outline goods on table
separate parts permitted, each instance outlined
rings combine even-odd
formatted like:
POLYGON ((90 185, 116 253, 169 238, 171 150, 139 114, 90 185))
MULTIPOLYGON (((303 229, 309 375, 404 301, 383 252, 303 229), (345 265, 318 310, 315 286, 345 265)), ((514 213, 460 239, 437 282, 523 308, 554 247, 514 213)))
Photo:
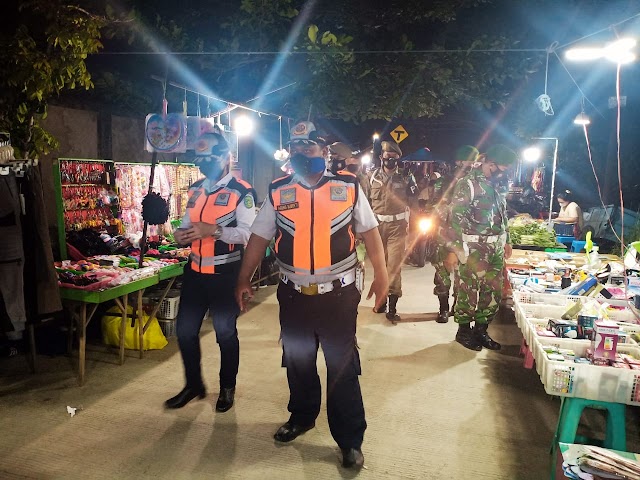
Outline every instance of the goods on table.
POLYGON ((509 232, 512 245, 530 245, 547 248, 554 248, 557 244, 554 231, 548 231, 545 224, 536 221, 526 217, 515 217, 509 220, 509 232))

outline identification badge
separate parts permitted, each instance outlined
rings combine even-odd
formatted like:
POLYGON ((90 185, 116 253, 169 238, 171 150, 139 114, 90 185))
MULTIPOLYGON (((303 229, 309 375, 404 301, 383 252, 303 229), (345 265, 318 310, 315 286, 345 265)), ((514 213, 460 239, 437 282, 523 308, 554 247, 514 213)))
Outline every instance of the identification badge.
POLYGON ((277 205, 276 210, 279 211, 283 211, 300 208, 299 207, 299 203, 298 202, 294 202, 292 203, 277 205))
POLYGON ((244 206, 248 209, 252 208, 254 206, 253 197, 250 195, 246 195, 244 199, 244 206))
POLYGON ((287 204, 296 202, 296 189, 294 188, 290 188, 288 189, 284 189, 280 191, 280 203, 283 204, 287 204))
POLYGON ((187 204, 187 208, 194 208, 198 198, 202 195, 202 191, 200 190, 195 190, 189 199, 189 200, 187 204))
POLYGON ((227 206, 229 202, 230 197, 230 193, 221 193, 219 194, 218 194, 214 203, 214 205, 225 206, 227 206))
POLYGON ((333 201, 346 201, 347 199, 347 191, 346 187, 338 186, 333 186, 331 187, 330 188, 330 199, 333 201))

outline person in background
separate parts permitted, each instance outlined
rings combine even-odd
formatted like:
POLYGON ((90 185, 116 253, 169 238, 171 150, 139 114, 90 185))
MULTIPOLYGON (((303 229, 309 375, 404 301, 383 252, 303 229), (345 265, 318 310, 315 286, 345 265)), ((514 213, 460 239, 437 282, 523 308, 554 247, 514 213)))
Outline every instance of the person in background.
POLYGON ((234 300, 234 289, 244 250, 250 234, 249 229, 255 218, 255 191, 247 182, 237 179, 229 169, 229 147, 224 138, 216 133, 205 133, 197 141, 195 163, 206 178, 196 182, 189 188, 187 210, 180 227, 175 233, 175 240, 182 245, 191 244, 192 249, 189 263, 185 268, 176 327, 179 346, 185 370, 186 384, 182 391, 165 402, 166 408, 174 409, 183 407, 195 397, 204 398, 206 394, 201 369, 201 354, 199 334, 204 317, 208 310, 212 317, 221 356, 219 377, 220 391, 216 406, 217 412, 225 412, 233 406, 239 361, 239 343, 236 325, 239 309, 234 300))
POLYGON ((434 181, 431 187, 431 202, 438 217, 439 241, 433 264, 435 269, 434 278, 434 294, 439 298, 439 311, 436 323, 446 323, 453 314, 453 307, 451 311, 449 302, 451 287, 453 282, 454 308, 457 299, 459 287, 459 277, 455 270, 455 262, 447 262, 449 251, 446 246, 446 240, 442 233, 449 227, 451 214, 450 207, 451 199, 454 188, 458 180, 467 174, 472 165, 478 160, 479 150, 473 146, 465 145, 457 149, 454 156, 454 160, 456 168, 452 175, 442 175, 434 181), (455 281, 451 281, 455 275, 455 281))
POLYGON ((362 294, 355 284, 357 259, 354 236, 359 233, 364 240, 374 271, 374 277, 367 299, 375 294, 375 304, 379 307, 385 301, 388 285, 382 245, 375 217, 362 193, 355 176, 350 173, 332 173, 325 168, 326 152, 312 122, 299 122, 291 131, 291 163, 295 173, 276 180, 270 185, 269 193, 252 227, 236 290, 236 301, 244 311, 248 300, 253 296, 250 280, 270 240, 276 236, 275 252, 281 275, 277 296, 280 307, 281 340, 290 393, 288 408, 291 417, 274 434, 275 441, 287 443, 314 427, 321 405, 321 386, 316 366, 318 347, 322 346, 327 368, 327 412, 331 434, 342 451, 342 465, 347 468, 360 468, 365 463, 361 448, 366 427, 364 407, 358 377, 361 371, 356 339, 357 308, 362 294))
POLYGON ((580 207, 573 199, 573 195, 568 189, 563 192, 558 193, 557 198, 560 208, 559 216, 555 219, 555 223, 572 224, 574 225, 574 230, 573 235, 576 239, 579 238, 583 230, 584 224, 583 214, 580 207))
POLYGON ((351 149, 345 144, 341 142, 335 142, 328 146, 328 156, 327 167, 330 172, 335 175, 344 170, 346 170, 348 160, 352 155, 351 149))
POLYGON ((381 146, 381 167, 374 169, 369 175, 369 200, 374 213, 380 224, 379 228, 384 248, 385 257, 390 284, 389 288, 388 311, 386 304, 375 310, 376 313, 385 313, 388 320, 395 322, 401 319, 397 312, 397 302, 402 295, 401 282, 401 268, 405 258, 405 246, 409 216, 410 205, 418 194, 418 189, 413 175, 404 176, 398 168, 402 152, 397 143, 390 141, 382 141, 381 146))
POLYGON ((455 340, 466 348, 477 351, 483 348, 499 350, 502 346, 490 337, 487 331, 489 324, 497 314, 502 297, 504 259, 510 257, 512 250, 508 233, 508 220, 506 214, 506 200, 499 187, 501 180, 517 161, 517 154, 504 145, 495 145, 487 150, 483 163, 476 163, 467 175, 457 182, 452 195, 450 227, 446 233, 448 237, 447 247, 450 251, 446 263, 452 264, 459 262, 460 285, 453 317, 459 328, 455 340))

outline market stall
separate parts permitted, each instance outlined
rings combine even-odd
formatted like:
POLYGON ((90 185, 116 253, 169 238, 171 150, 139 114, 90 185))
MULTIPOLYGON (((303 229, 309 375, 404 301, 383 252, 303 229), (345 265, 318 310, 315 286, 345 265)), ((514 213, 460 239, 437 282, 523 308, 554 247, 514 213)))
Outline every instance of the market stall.
POLYGON ((640 315, 631 300, 637 291, 634 285, 640 279, 627 269, 620 258, 613 255, 602 255, 591 245, 585 245, 588 253, 515 250, 507 265, 516 321, 523 334, 521 353, 525 356, 525 368, 535 367, 547 394, 563 397, 553 444, 553 460, 558 443, 594 443, 577 435, 578 425, 584 408, 597 408, 607 410, 607 425, 603 443, 605 447, 622 451, 626 450, 626 432, 625 405, 640 405, 640 315))

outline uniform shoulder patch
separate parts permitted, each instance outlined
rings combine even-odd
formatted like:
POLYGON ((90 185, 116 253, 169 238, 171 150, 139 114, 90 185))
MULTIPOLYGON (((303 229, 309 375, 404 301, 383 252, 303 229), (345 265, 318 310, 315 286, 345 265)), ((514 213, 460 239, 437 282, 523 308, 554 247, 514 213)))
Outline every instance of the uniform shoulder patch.
POLYGON ((244 198, 244 206, 248 209, 253 208, 254 206, 253 196, 251 195, 246 195, 244 198))
POLYGON ((189 199, 187 204, 187 208, 194 208, 198 199, 202 194, 202 190, 194 190, 189 199))

